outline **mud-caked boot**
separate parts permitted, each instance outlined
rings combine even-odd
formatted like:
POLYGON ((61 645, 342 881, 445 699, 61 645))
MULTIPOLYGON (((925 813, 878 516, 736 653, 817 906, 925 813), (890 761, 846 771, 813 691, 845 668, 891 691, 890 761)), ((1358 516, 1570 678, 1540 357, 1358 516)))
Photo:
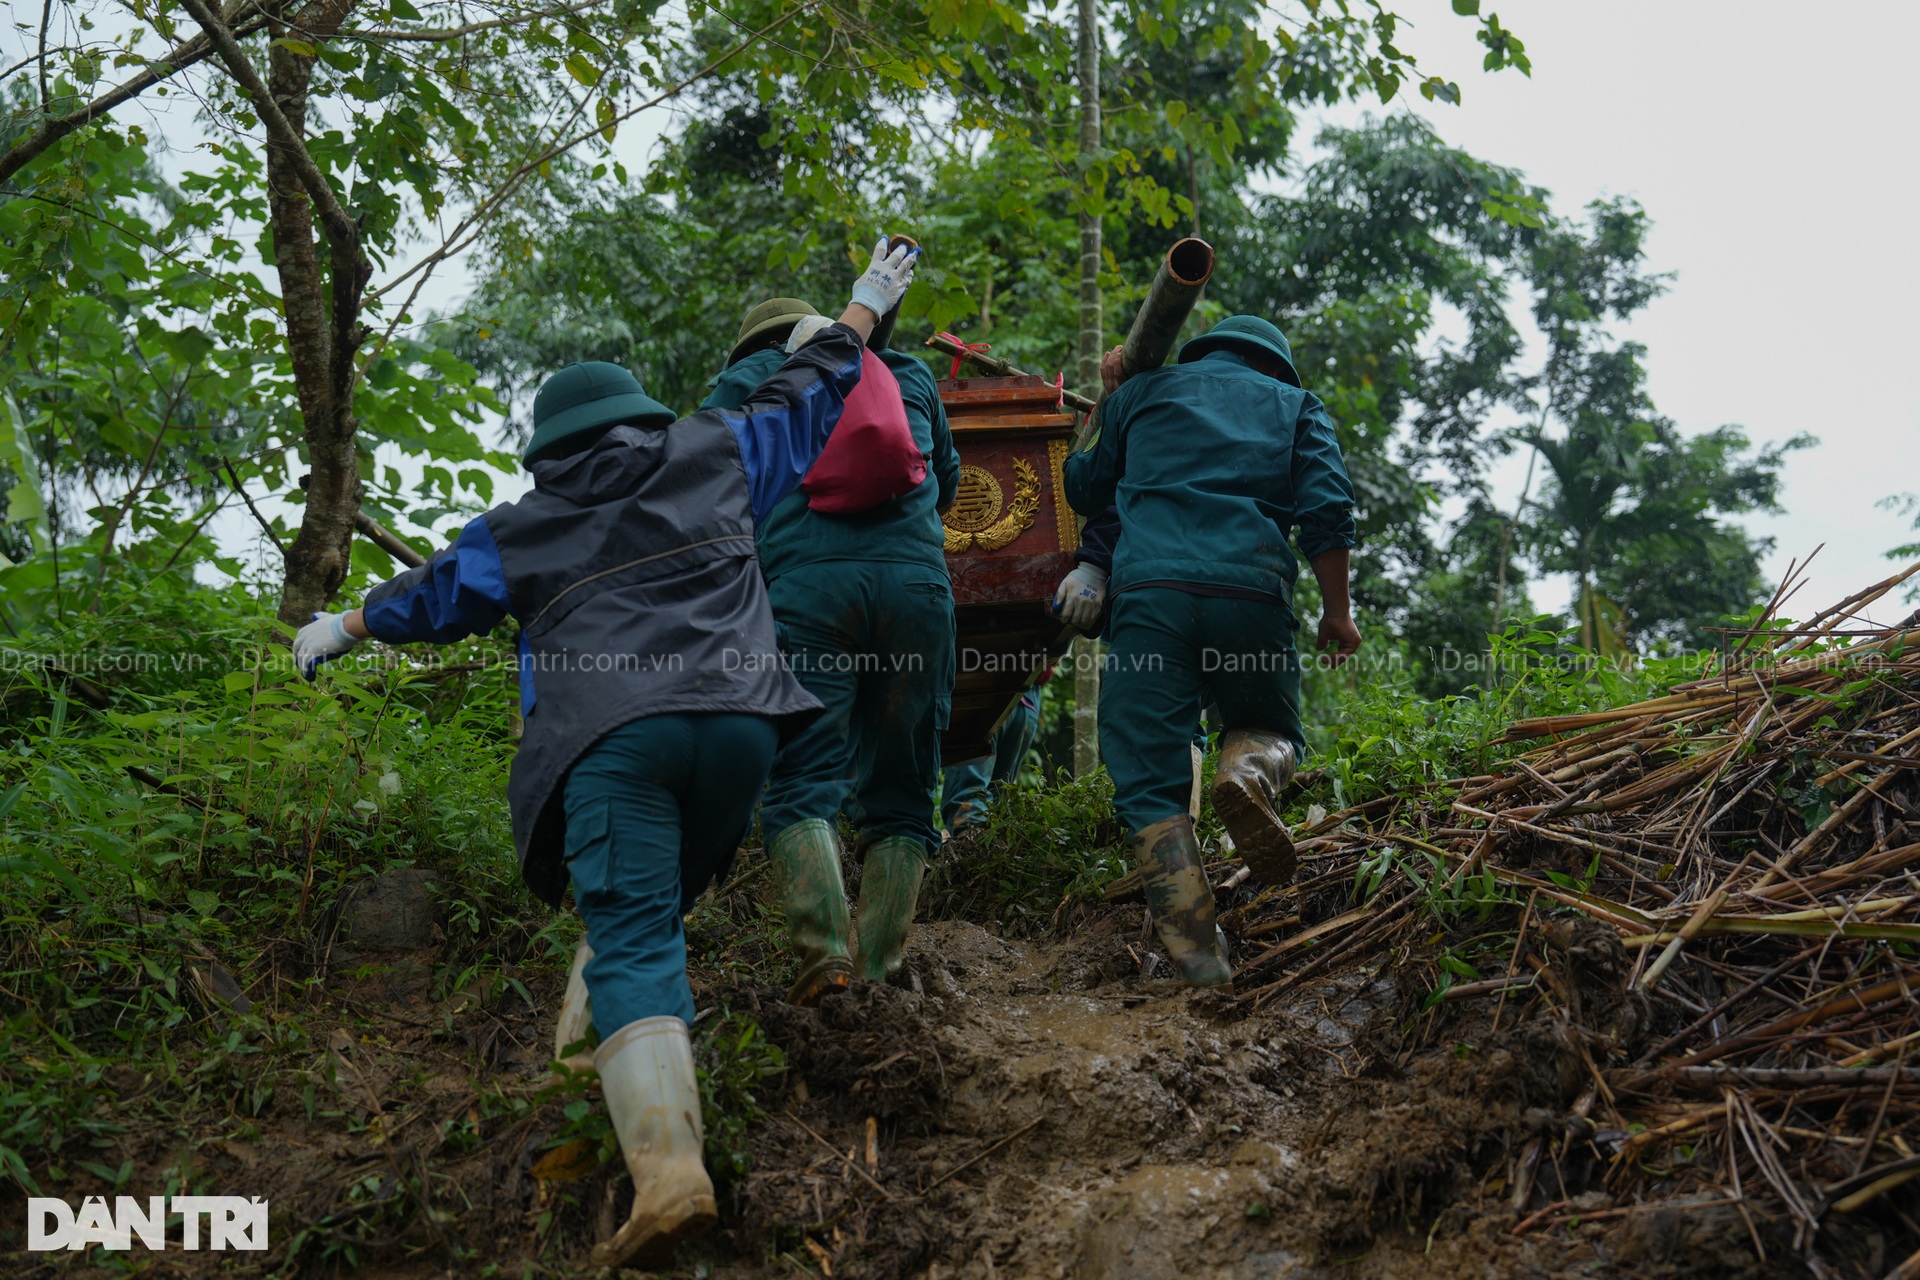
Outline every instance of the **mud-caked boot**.
POLYGON ((784 900, 789 941, 801 964, 788 1000, 803 1007, 811 1007, 832 992, 848 988, 853 972, 849 953, 850 919, 841 868, 841 848, 834 824, 819 818, 795 823, 776 834, 768 843, 768 853, 784 900))
POLYGON ((599 1046, 594 1056, 607 1109, 636 1192, 629 1218, 610 1239, 594 1245, 590 1260, 595 1267, 613 1267, 630 1263, 647 1268, 665 1265, 677 1243, 710 1230, 718 1221, 713 1185, 704 1166, 701 1104, 687 1026, 676 1016, 646 1018, 626 1025, 599 1046))
POLYGON ((958 839, 985 825, 984 806, 973 800, 961 800, 953 804, 946 815, 947 832, 950 838, 958 839))
POLYGON ((1211 791, 1215 808, 1243 862, 1265 886, 1282 886, 1290 881, 1297 867, 1296 849, 1278 813, 1278 797, 1295 772, 1298 762, 1293 743, 1264 729, 1231 730, 1222 735, 1219 759, 1211 791))
POLYGON ((854 962, 857 975, 879 983, 901 967, 904 948, 916 909, 918 893, 926 863, 925 848, 919 840, 903 836, 891 836, 877 841, 867 852, 862 873, 857 919, 858 943, 854 962))
POLYGON ((584 982, 584 967, 594 954, 588 942, 583 939, 577 946, 570 973, 568 984, 556 1025, 554 1053, 554 1063, 576 1073, 593 1070, 593 1051, 591 1046, 569 1054, 569 1047, 590 1040, 593 1025, 590 998, 584 982))
POLYGON ((1197 824, 1199 820, 1202 795, 1204 756, 1202 748, 1196 744, 1190 744, 1192 781, 1188 811, 1190 818, 1197 824))
POLYGON ((1133 855, 1144 877, 1144 892, 1158 936, 1186 984, 1203 987, 1228 985, 1233 978, 1216 923, 1213 896, 1205 876, 1192 820, 1183 814, 1151 825, 1133 836, 1133 855))

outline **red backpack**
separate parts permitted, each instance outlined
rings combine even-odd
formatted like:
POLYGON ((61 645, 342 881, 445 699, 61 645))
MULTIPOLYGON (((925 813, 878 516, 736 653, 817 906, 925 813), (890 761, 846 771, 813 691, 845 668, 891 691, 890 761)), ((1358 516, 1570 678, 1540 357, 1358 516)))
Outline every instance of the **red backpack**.
POLYGON ((896 378, 883 360, 870 349, 864 351, 861 377, 820 455, 801 482, 810 509, 828 515, 854 515, 906 495, 924 481, 928 466, 912 434, 896 378))

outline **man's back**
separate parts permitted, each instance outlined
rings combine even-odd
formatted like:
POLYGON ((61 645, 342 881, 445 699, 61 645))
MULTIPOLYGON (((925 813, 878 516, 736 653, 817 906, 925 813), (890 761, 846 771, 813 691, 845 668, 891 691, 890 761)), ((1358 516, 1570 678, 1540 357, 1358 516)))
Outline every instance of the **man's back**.
MULTIPOLYGON (((909 426, 928 464, 928 475, 914 491, 854 516, 827 515, 811 510, 805 492, 795 492, 767 516, 759 531, 759 550, 763 571, 770 582, 794 567, 831 560, 893 561, 920 564, 945 574, 944 535, 937 508, 951 501, 957 484, 959 463, 936 385, 922 362, 904 353, 887 351, 880 354, 897 379, 909 426)), ((732 407, 740 403, 759 381, 779 365, 783 353, 775 349, 749 354, 720 373, 701 408, 732 407)))
POLYGON ((1303 553, 1310 557, 1352 531, 1352 494, 1331 423, 1316 396, 1258 371, 1236 354, 1219 351, 1198 360, 1137 375, 1114 390, 1102 407, 1100 437, 1092 447, 1068 462, 1067 487, 1076 510, 1096 511, 1117 500, 1123 533, 1114 555, 1112 591, 1156 581, 1211 586, 1290 599, 1299 567, 1287 539, 1297 524, 1303 553))

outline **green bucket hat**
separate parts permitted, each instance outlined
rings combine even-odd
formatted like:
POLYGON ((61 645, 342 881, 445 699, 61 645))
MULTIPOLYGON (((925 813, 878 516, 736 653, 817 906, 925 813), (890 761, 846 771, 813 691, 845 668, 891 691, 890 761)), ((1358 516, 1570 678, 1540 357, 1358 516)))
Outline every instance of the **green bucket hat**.
POLYGON ((782 340, 802 318, 820 314, 809 304, 799 299, 780 297, 763 301, 750 308, 744 317, 736 343, 727 360, 729 366, 757 348, 765 344, 765 340, 778 329, 782 340))
POLYGON ((647 395, 638 379, 625 368, 608 362, 593 361, 570 364, 544 381, 536 395, 533 407, 534 431, 523 454, 523 463, 530 465, 561 442, 580 433, 621 423, 645 427, 665 427, 677 420, 678 414, 647 395))
POLYGON ((1269 321, 1255 316, 1236 315, 1224 319, 1205 334, 1191 340, 1182 347, 1178 357, 1178 363, 1192 362, 1216 350, 1251 347, 1277 357, 1283 364, 1283 379, 1297 387, 1302 385, 1292 361, 1290 345, 1283 333, 1269 321))

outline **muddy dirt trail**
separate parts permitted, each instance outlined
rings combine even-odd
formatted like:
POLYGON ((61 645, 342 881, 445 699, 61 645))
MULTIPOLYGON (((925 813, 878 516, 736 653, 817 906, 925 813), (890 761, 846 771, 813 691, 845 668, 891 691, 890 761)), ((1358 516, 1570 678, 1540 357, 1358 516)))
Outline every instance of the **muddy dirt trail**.
MULTIPOLYGON (((805 1276, 884 1280, 1320 1278, 1801 1275, 1784 1244, 1755 1264, 1755 1229, 1724 1201, 1616 1209, 1604 1193, 1606 1164, 1568 1112, 1592 1079, 1576 1025, 1538 1011, 1475 998, 1422 1010, 1425 968, 1402 957, 1331 971, 1265 1004, 1171 985, 1138 905, 1067 906, 1047 940, 1012 940, 960 919, 921 923, 894 984, 859 984, 812 1011, 789 1006, 769 981, 782 962, 757 906, 741 893, 692 933, 704 1063, 726 1071, 722 1037, 765 1037, 746 1090, 755 1117, 719 1148, 745 1159, 721 1173, 723 1224, 683 1249, 665 1274, 690 1280, 767 1280, 805 1276), (1524 1222, 1510 1185, 1528 1148, 1547 1153, 1526 1177, 1524 1222)), ((113 1137, 80 1169, 124 1167, 126 1185, 241 1188, 272 1200, 274 1249, 263 1259, 177 1250, 140 1259, 148 1277, 557 1278, 586 1274, 590 1245, 610 1233, 632 1194, 592 1089, 557 1090, 547 1062, 564 975, 551 964, 506 967, 504 979, 446 990, 447 957, 426 951, 355 959, 312 989, 297 1024, 234 1036, 232 1055, 203 1063, 187 1084, 116 1067, 113 1137)), ((1618 1001, 1618 953, 1575 941, 1551 960, 1572 1003, 1605 1023, 1618 1001)), ((0 1257, 0 1275, 114 1277, 83 1254, 0 1257)), ((75 1196, 114 1191, 80 1172, 75 1196)), ((1857 1275, 1883 1275, 1869 1241, 1857 1275)), ((18 1222, 26 1207, 16 1196, 0 1212, 18 1222)))
POLYGON ((742 1278, 781 1275, 1067 1278, 1498 1276, 1742 1273, 1712 1265, 1713 1231, 1682 1246, 1675 1225, 1606 1217, 1604 1197, 1580 1205, 1603 1216, 1583 1231, 1515 1239, 1499 1179, 1529 1135, 1546 1127, 1579 1081, 1570 1056, 1537 1029, 1453 1047, 1426 1060, 1393 1061, 1409 1001, 1389 977, 1359 971, 1335 976, 1260 1014, 1224 996, 1141 977, 1153 964, 1140 909, 1103 908, 1056 942, 1012 942, 964 921, 919 926, 897 985, 859 987, 810 1012, 745 989, 706 994, 749 1007, 791 1067, 763 1100, 769 1116, 752 1134, 754 1168, 735 1192, 738 1211, 715 1239, 683 1251, 680 1273, 742 1278))

